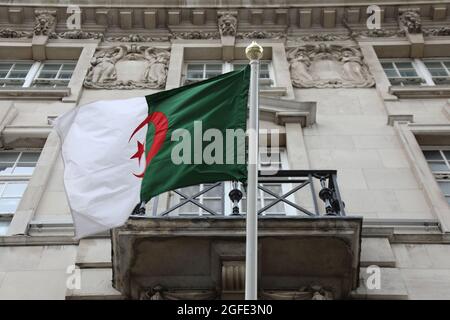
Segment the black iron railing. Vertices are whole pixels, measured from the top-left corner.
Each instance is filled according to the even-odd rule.
[[[340,194],[337,182],[337,170],[280,170],[275,172],[260,171],[258,188],[260,195],[260,205],[258,215],[295,215],[320,216],[345,216],[345,206]],[[195,192],[188,193],[181,189],[171,191],[180,199],[177,203],[173,203],[170,207],[160,212],[154,211],[145,213],[144,208],[137,208],[133,214],[149,217],[154,216],[161,216],[182,215],[183,208],[187,206],[198,208],[198,212],[202,212],[202,215],[218,216],[237,215],[245,214],[245,196],[246,186],[236,182],[219,183],[209,184]],[[209,207],[206,201],[201,200],[213,190],[222,195],[221,200],[220,210]],[[273,190],[276,185],[278,192]],[[273,210],[281,207],[281,210]],[[226,183],[228,188],[223,187]],[[225,205],[226,201],[230,206]]]

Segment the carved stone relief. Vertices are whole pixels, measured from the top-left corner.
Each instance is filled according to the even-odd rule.
[[[0,30],[0,38],[30,38],[34,35],[33,34],[32,32],[21,31],[17,31],[13,29],[9,28],[5,28]]]
[[[438,27],[426,29],[423,30],[423,34],[427,36],[450,36],[450,27],[446,27],[442,26],[444,27]]]
[[[380,29],[372,29],[374,30],[370,30],[356,31],[352,32],[351,37],[354,38],[358,37],[361,38],[377,38],[377,37],[381,38],[386,37],[386,38],[395,37],[404,37],[406,33],[405,30],[399,30],[401,29],[396,30]]]
[[[263,291],[261,294],[261,298],[264,300],[334,300],[333,291],[327,287],[326,289],[320,286],[310,286],[301,288],[297,291],[283,291],[279,290]]]
[[[169,41],[171,37],[172,36],[162,36],[158,37],[148,36],[137,34],[128,34],[130,35],[120,36],[114,36],[105,38],[106,41],[117,42],[145,42],[164,41]]]
[[[304,42],[315,41],[335,41],[346,40],[350,39],[350,36],[346,34],[337,34],[324,33],[320,34],[309,34],[298,37],[294,39],[291,40],[294,41],[298,42],[302,41]]]
[[[422,31],[422,27],[421,18],[419,12],[416,10],[409,10],[400,14],[399,19],[399,24],[401,28],[406,30],[410,33],[412,34],[417,33],[421,33]]]
[[[143,290],[140,296],[140,300],[211,300],[215,299],[217,295],[215,291],[211,290],[171,290],[163,287],[163,286],[158,285],[148,290]]]
[[[191,31],[189,32],[174,32],[171,34],[171,38],[178,39],[194,40],[205,39],[219,39],[221,34],[217,31],[213,32],[197,31]]]
[[[83,85],[87,88],[106,89],[124,89],[147,88],[159,89],[164,88],[167,76],[167,71],[170,54],[168,50],[145,46],[129,45],[119,46],[100,50],[96,53],[91,61],[91,65]]]
[[[359,49],[349,46],[332,45],[322,43],[315,45],[308,45],[295,48],[288,50],[287,55],[290,66],[291,78],[293,86],[301,88],[326,88],[349,87],[370,87],[374,85],[374,81],[365,63],[364,63],[362,54]]]
[[[37,35],[42,35],[46,36],[51,34],[54,31],[56,22],[55,14],[56,13],[51,11],[45,10],[37,10],[36,13],[35,19],[34,34]]]
[[[54,39],[103,39],[103,34],[101,33],[91,32],[87,32],[80,30],[69,30],[71,31],[67,31],[58,33],[54,32],[49,35],[49,38]]]
[[[237,19],[235,15],[233,13],[229,12],[224,12],[219,16],[218,23],[219,31],[221,36],[236,36],[237,24]]]
[[[286,37],[286,34],[282,32],[277,32],[257,31],[254,31],[250,32],[240,32],[236,34],[236,38],[241,39],[269,39],[267,38],[276,39],[282,39]]]

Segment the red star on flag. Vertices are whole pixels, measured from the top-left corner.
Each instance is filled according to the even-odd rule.
[[[137,152],[133,155],[132,155],[130,159],[134,159],[137,158],[138,160],[139,166],[143,153],[144,155],[144,145],[139,141],[137,141]]]

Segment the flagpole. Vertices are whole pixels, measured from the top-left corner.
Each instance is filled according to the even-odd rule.
[[[258,253],[257,249],[258,245],[258,238],[257,231],[258,227],[257,200],[258,168],[258,142],[259,122],[258,118],[259,94],[259,61],[262,56],[263,48],[254,41],[246,48],[246,57],[250,60],[251,72],[250,78],[249,101],[250,110],[249,115],[248,154],[248,170],[247,193],[246,236],[245,292],[245,300],[257,300],[257,282],[258,270],[257,265]]]

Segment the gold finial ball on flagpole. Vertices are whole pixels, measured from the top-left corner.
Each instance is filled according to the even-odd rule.
[[[263,49],[259,44],[254,41],[252,41],[252,43],[248,46],[247,47],[245,51],[246,55],[249,60],[260,60],[263,54]]]

